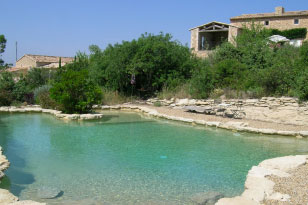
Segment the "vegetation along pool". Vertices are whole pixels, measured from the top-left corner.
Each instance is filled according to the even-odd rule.
[[[0,114],[0,143],[11,164],[0,186],[9,190],[23,200],[30,199],[51,204],[71,204],[84,202],[86,204],[163,204],[191,204],[191,198],[194,194],[211,191],[216,191],[228,196],[239,195],[243,190],[247,172],[253,166],[266,159],[281,156],[308,153],[308,140],[291,137],[267,136],[232,132],[218,129],[201,127],[144,117],[135,113],[106,112],[102,120],[87,122],[65,122],[47,114]],[[40,199],[37,192],[45,187],[56,189],[63,191],[60,197],[53,199]]]

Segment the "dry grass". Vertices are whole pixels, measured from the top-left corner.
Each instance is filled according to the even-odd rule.
[[[112,91],[105,89],[102,90],[103,94],[102,103],[104,105],[113,105],[122,104],[126,102],[131,102],[135,100],[133,97],[128,97],[122,94],[117,91]]]
[[[160,99],[166,99],[177,98],[181,99],[186,98],[191,98],[190,91],[190,86],[189,84],[185,84],[180,86],[179,86],[174,89],[163,88],[163,90],[159,93],[158,93],[157,97]]]

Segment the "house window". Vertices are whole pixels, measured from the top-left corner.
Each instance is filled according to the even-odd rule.
[[[264,21],[264,25],[267,26],[269,25],[269,21]]]
[[[298,25],[299,23],[299,19],[294,19],[294,24]]]

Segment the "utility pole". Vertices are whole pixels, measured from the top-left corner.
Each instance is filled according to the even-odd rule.
[[[18,55],[17,50],[17,40],[16,43],[16,63],[17,61],[17,53]]]

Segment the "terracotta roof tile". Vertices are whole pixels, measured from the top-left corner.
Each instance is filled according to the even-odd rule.
[[[41,55],[37,55],[27,54],[24,56],[27,56],[33,59],[34,61],[39,62],[54,63],[58,63],[60,58],[61,58],[61,62],[66,63],[71,62],[75,59],[71,57],[49,56]]]

